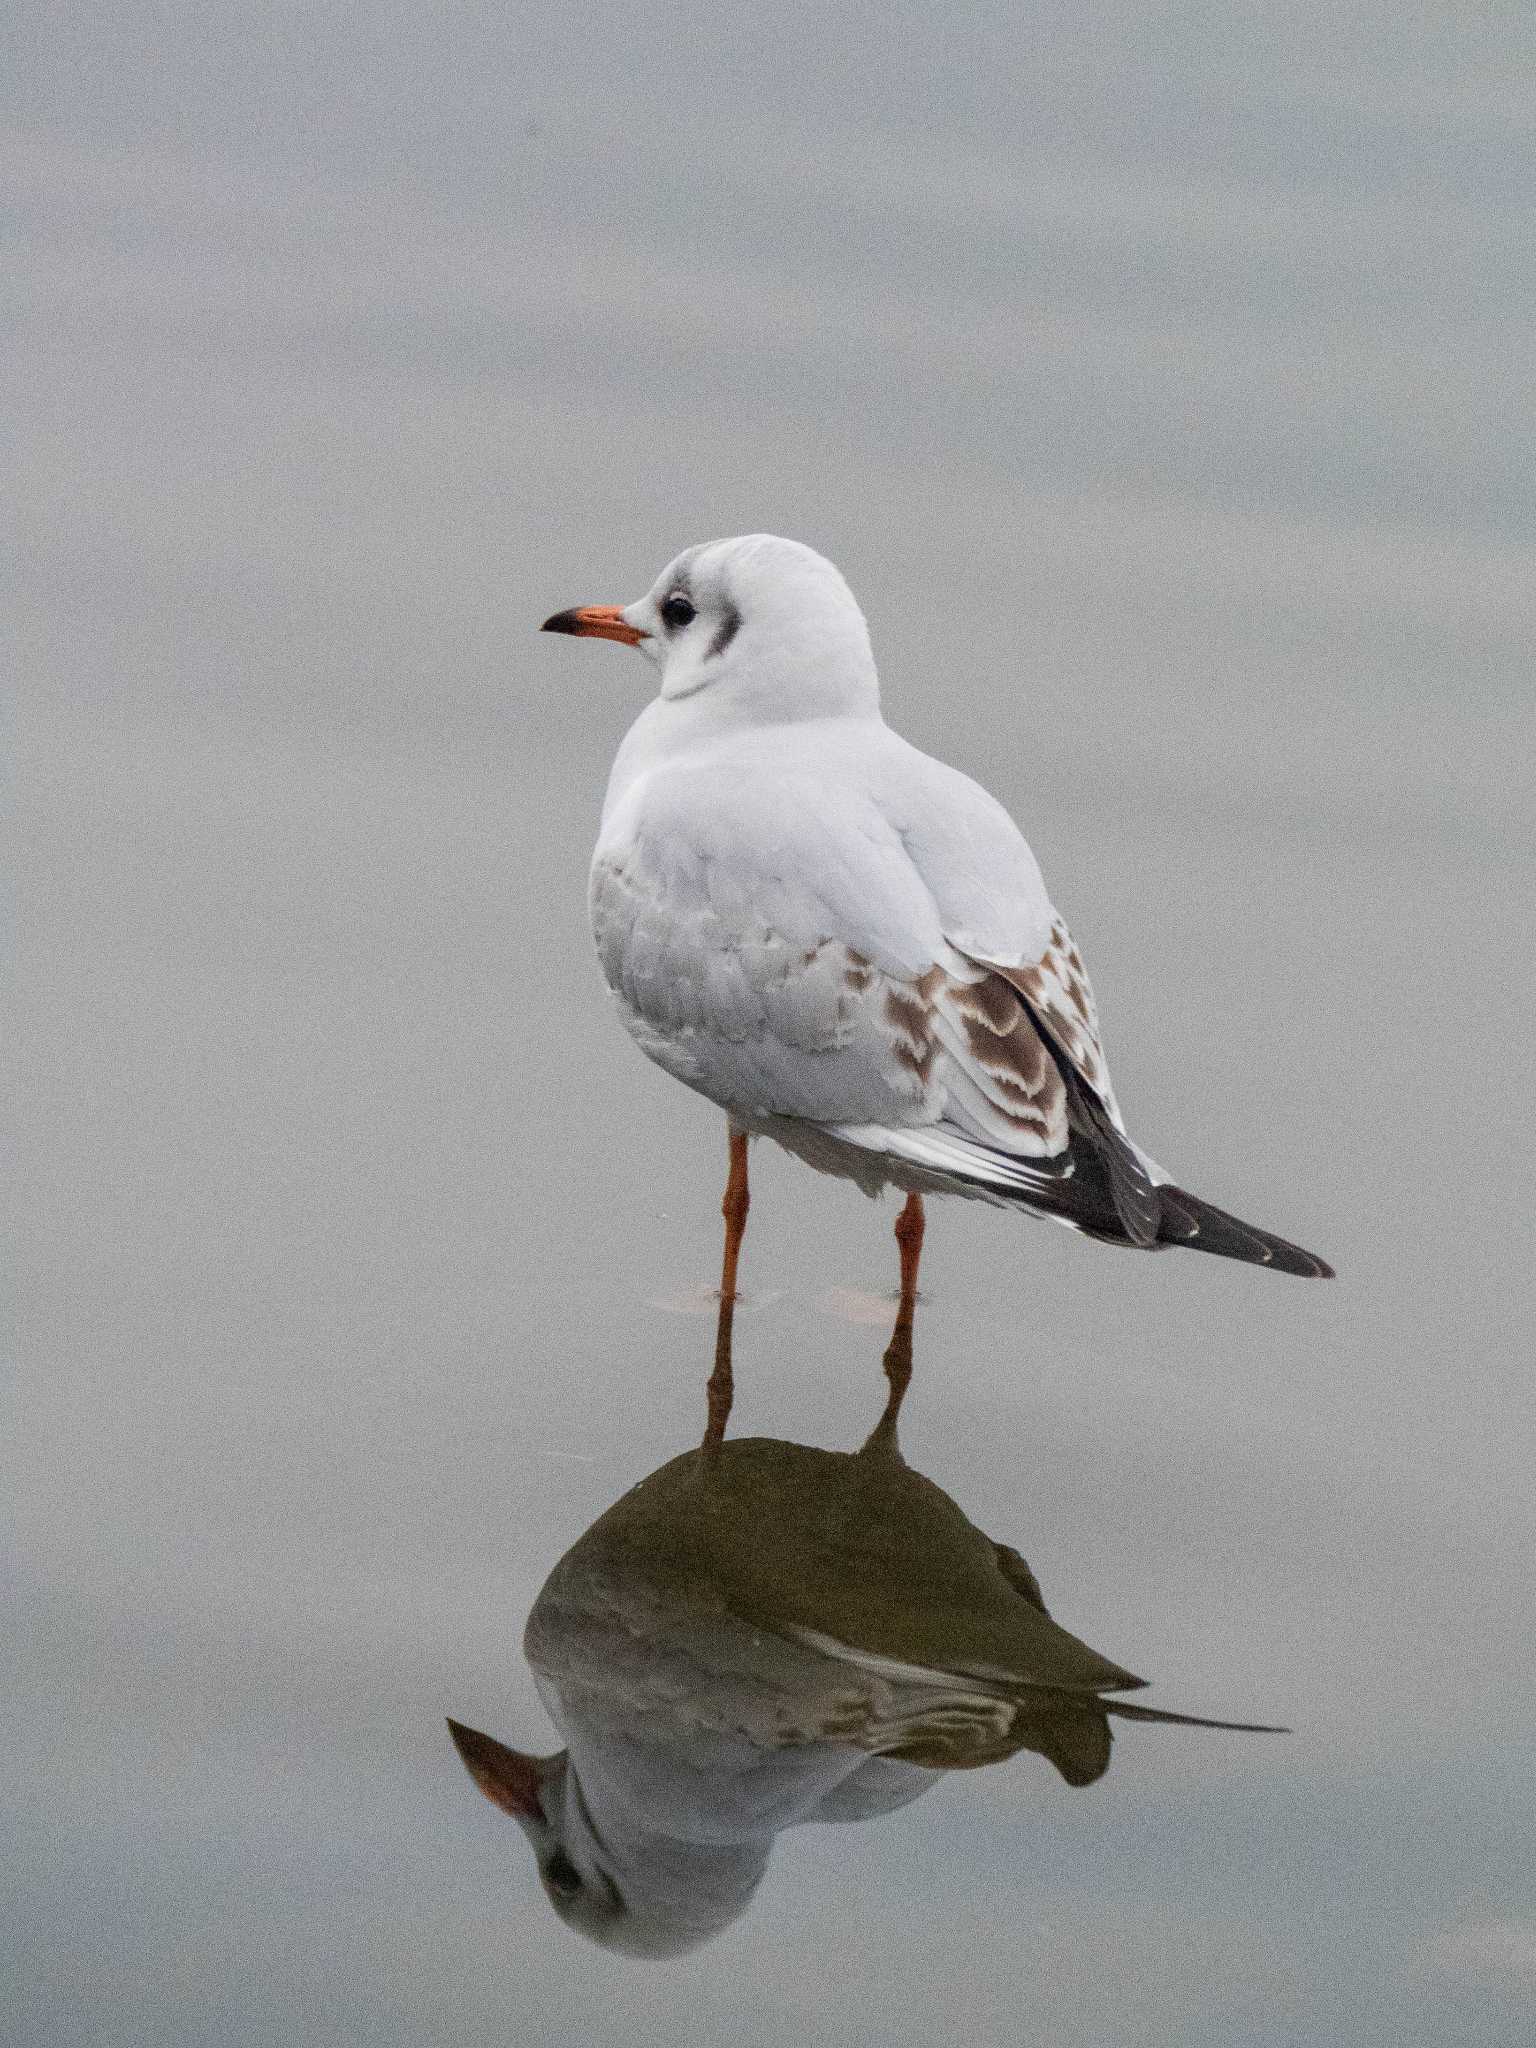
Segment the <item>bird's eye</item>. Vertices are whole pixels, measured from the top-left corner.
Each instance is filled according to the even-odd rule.
[[[696,609],[687,596],[680,592],[672,592],[659,606],[660,618],[669,629],[680,629],[687,626],[696,616]]]
[[[570,1899],[582,1891],[582,1879],[570,1859],[563,1851],[557,1850],[546,1863],[542,1874],[547,1885],[561,1899]]]

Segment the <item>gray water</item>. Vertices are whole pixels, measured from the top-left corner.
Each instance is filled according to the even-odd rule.
[[[1459,7],[986,9],[759,7],[736,19],[643,3],[626,9],[52,7],[15,68],[7,149],[16,172],[24,875],[20,988],[28,1025],[18,1601],[11,2037],[25,2043],[935,2042],[1515,2048],[1536,2023],[1531,1175],[1530,31]],[[633,599],[682,544],[766,527],[837,559],[869,614],[893,724],[984,779],[1021,819],[1088,959],[1131,1128],[1191,1188],[1332,1257],[1341,1278],[1319,1287],[1192,1256],[1132,1257],[968,1205],[933,1205],[905,1449],[983,1530],[1027,1555],[1062,1621],[1187,1712],[1289,1724],[1284,1739],[1133,1727],[1100,1785],[1071,1790],[1033,1754],[951,1777],[896,1814],[784,1836],[749,1913],[691,1958],[644,1965],[586,1947],[549,1915],[516,1832],[476,1796],[444,1734],[447,1713],[530,1751],[557,1746],[518,1649],[524,1619],[555,1559],[634,1481],[699,1438],[724,1155],[718,1115],[641,1061],[610,1014],[585,933],[585,866],[607,761],[651,683],[634,656],[534,634],[554,608]],[[759,1147],[736,1347],[739,1431],[851,1450],[878,1411],[894,1214]]]

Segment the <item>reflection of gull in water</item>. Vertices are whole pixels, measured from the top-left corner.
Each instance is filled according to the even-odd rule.
[[[1084,965],[1024,839],[1001,805],[964,775],[908,745],[884,724],[865,618],[836,567],[802,544],[761,533],[687,549],[635,604],[576,607],[546,620],[545,629],[637,645],[660,669],[660,693],[629,731],[613,767],[591,874],[590,901],[597,950],[627,1026],[646,1055],[726,1110],[732,1129],[723,1292],[732,1294],[747,1205],[746,1135],[767,1134],[815,1166],[875,1192],[888,1184],[909,1192],[899,1236],[904,1293],[915,1289],[925,1191],[960,1194],[1050,1217],[1099,1240],[1149,1249],[1176,1243],[1298,1275],[1327,1276],[1325,1261],[1182,1190],[1130,1140],[1114,1096]]]
[[[550,1899],[566,1921],[606,1946],[649,1957],[683,1952],[720,1931],[749,1904],[780,1829],[802,1822],[865,1820],[915,1800],[946,1770],[995,1763],[1026,1749],[1048,1759],[1070,1785],[1093,1783],[1111,1760],[1110,1717],[1240,1728],[1142,1707],[1112,1696],[1143,1684],[1052,1621],[1024,1558],[977,1530],[948,1495],[904,1464],[895,1433],[896,1396],[866,1446],[851,1456],[769,1439],[741,1439],[680,1455],[631,1490],[592,1526],[556,1566],[530,1614],[524,1646],[546,1706],[568,1744],[557,1756],[532,1757],[450,1722],[461,1755],[483,1792],[524,1826]]]

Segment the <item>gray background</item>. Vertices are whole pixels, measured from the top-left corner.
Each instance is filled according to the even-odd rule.
[[[580,2041],[1469,2044],[1524,2044],[1536,2017],[1532,1644],[1530,753],[1533,59],[1524,10],[1433,5],[868,7],[59,5],[24,35],[9,126],[23,579],[24,999],[31,1013],[21,1432],[16,1901],[23,1965],[5,2023],[26,2044]],[[1024,824],[1090,961],[1132,1127],[1192,1187],[1334,1256],[1344,1277],[1320,1288],[1179,1254],[1137,1260],[970,1206],[935,1210],[907,1443],[911,1458],[1032,1559],[1061,1618],[1189,1710],[1291,1720],[1289,1741],[1130,1729],[1103,1786],[1072,1794],[1032,1758],[956,1780],[884,1823],[787,1836],[753,1915],[695,1960],[648,1969],[584,1949],[543,1910],[515,1833],[475,1796],[442,1735],[445,1710],[535,1748],[549,1735],[516,1649],[524,1613],[552,1560],[614,1495],[697,1432],[723,1148],[716,1114],[641,1062],[610,1015],[585,936],[584,870],[607,761],[651,680],[633,656],[533,634],[557,606],[634,598],[680,545],[758,527],[807,538],[842,565],[870,615],[893,723],[988,781]],[[891,1212],[760,1151],[738,1356],[741,1428],[847,1447],[873,1418]]]

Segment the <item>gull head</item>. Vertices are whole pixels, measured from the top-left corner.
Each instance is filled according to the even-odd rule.
[[[626,1873],[623,1890],[612,1871],[566,1751],[544,1757],[522,1753],[450,1718],[447,1724],[455,1747],[475,1784],[493,1805],[516,1820],[533,1850],[542,1887],[553,1909],[572,1929],[603,1948],[643,1958],[662,1958],[687,1952],[707,1940],[738,1914],[746,1898],[732,1898],[724,1905],[644,1884],[644,1871]]]
[[[589,1917],[594,1911],[606,1915],[612,1908],[607,1888],[596,1874],[579,1870],[563,1841],[564,1790],[569,1768],[566,1752],[541,1757],[519,1751],[449,1718],[448,1725],[452,1741],[475,1784],[492,1804],[517,1821],[534,1852],[541,1882],[552,1905],[567,1920]]]
[[[660,695],[664,701],[685,700],[704,693],[768,720],[851,715],[877,709],[878,687],[864,616],[839,570],[810,547],[778,536],[758,534],[698,544],[675,557],[642,599],[626,606],[588,605],[561,612],[544,621],[543,631],[613,639],[639,648],[661,670]]]

